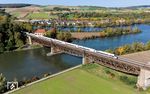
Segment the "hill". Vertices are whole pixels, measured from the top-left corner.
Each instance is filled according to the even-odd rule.
[[[19,8],[29,6],[34,5],[32,4],[0,4],[0,8]]]
[[[145,8],[150,8],[150,5],[141,5],[139,6],[135,6],[123,7],[124,8],[128,9],[132,9]]]

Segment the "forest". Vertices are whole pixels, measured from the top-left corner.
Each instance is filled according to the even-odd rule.
[[[29,31],[29,29],[28,25],[22,24],[23,23],[18,23],[14,22],[14,19],[16,18],[14,18],[10,15],[4,12],[4,10],[0,10],[0,53],[3,53],[5,51],[12,51],[12,50],[22,47],[25,43],[26,45],[26,37],[27,36],[23,35],[22,31]]]

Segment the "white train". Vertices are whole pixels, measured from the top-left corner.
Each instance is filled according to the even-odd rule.
[[[37,36],[39,35],[30,34],[31,36],[41,38],[39,39],[44,39],[50,41],[56,42],[62,44],[68,45],[78,48],[80,48],[87,51],[96,52],[100,54],[105,56],[110,57],[117,59],[119,59],[117,58],[119,57],[114,54],[109,53],[102,51],[100,51],[90,48],[78,45],[66,42],[55,39],[45,37]],[[28,32],[27,34],[29,34]]]
[[[97,51],[98,53],[106,55],[110,57],[112,57],[116,59],[119,59],[117,58],[119,57],[114,54],[109,53],[102,51]]]

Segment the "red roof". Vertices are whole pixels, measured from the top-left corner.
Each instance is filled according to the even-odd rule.
[[[37,33],[45,33],[46,32],[45,29],[38,29],[34,32]]]

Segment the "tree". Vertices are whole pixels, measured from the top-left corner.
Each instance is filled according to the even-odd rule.
[[[19,39],[15,41],[16,45],[16,47],[22,47],[24,44],[22,40],[20,39]]]
[[[52,38],[56,38],[57,34],[57,32],[56,28],[52,28],[52,29],[46,32],[46,36]]]
[[[70,42],[72,37],[71,33],[69,32],[65,32],[64,35],[64,41]]]
[[[0,53],[3,53],[5,49],[4,44],[2,43],[0,43]]]
[[[132,49],[134,52],[143,51],[145,48],[143,43],[136,42],[132,44]]]
[[[32,25],[28,23],[24,23],[23,26],[23,28],[27,31],[31,32],[32,30]]]
[[[71,41],[72,37],[70,32],[60,32],[58,33],[57,34],[57,39],[69,42]]]
[[[135,26],[132,31],[134,32],[132,33],[137,33],[142,31],[136,26]]]
[[[122,47],[120,47],[117,49],[118,55],[122,55],[124,52],[124,48]]]
[[[4,92],[4,88],[5,88],[6,81],[5,77],[1,74],[0,75],[0,93]]]
[[[15,40],[15,44],[17,44],[14,46],[19,47],[20,47],[24,45],[23,41],[21,39],[21,33],[19,32],[15,32],[14,36]]]
[[[52,38],[56,38],[56,32],[54,32],[50,30],[51,31],[47,31],[45,36],[48,37]]]
[[[150,42],[149,40],[146,44],[146,48],[145,46],[146,50],[150,50]]]
[[[3,15],[3,19],[1,20],[0,21],[0,53],[5,52],[3,51],[8,51],[13,50],[19,47],[20,47],[26,43],[26,35],[25,37],[22,33],[21,35],[21,31],[30,31],[32,27],[28,24],[14,22],[14,20],[12,16],[5,14],[5,12],[1,12],[0,10],[0,15]]]
[[[64,33],[65,32],[59,32],[58,34],[57,32],[57,37],[56,38],[60,40],[64,40],[64,36],[65,38]]]
[[[12,41],[10,40],[8,40],[6,47],[5,47],[7,51],[13,50],[12,49],[14,46]]]
[[[123,46],[124,50],[124,54],[127,53],[133,52],[132,51],[131,46],[128,44]]]

